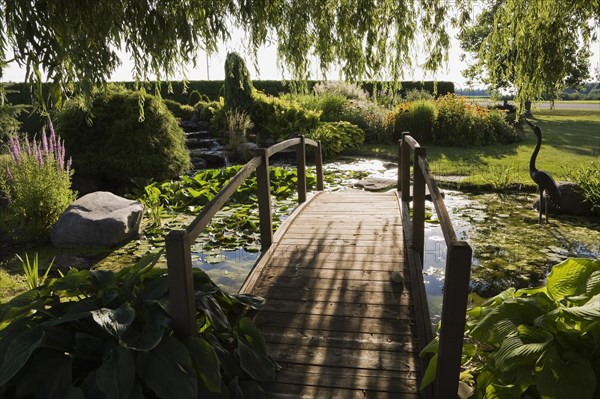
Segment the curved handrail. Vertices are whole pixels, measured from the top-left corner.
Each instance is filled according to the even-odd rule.
[[[185,230],[173,230],[167,235],[165,243],[169,281],[169,292],[174,332],[179,337],[193,336],[196,332],[195,312],[192,267],[191,251],[190,246],[202,232],[216,214],[228,201],[247,178],[256,170],[257,178],[261,242],[263,249],[271,245],[272,237],[272,224],[269,173],[269,157],[288,148],[295,146],[296,151],[298,178],[298,201],[302,204],[306,199],[306,174],[305,145],[315,146],[315,157],[317,173],[317,190],[323,190],[323,174],[321,148],[320,142],[300,137],[283,141],[265,149],[257,149],[256,156],[243,166],[229,182],[205,205],[200,213]]]
[[[408,132],[404,132],[399,143],[399,152],[398,189],[401,193],[403,208],[408,216],[410,197],[410,150],[414,152],[413,170],[412,221],[409,216],[405,226],[405,231],[412,243],[414,257],[408,261],[415,263],[414,269],[422,272],[424,255],[425,191],[425,187],[429,187],[429,192],[438,217],[447,247],[446,266],[441,317],[441,328],[439,332],[439,344],[434,395],[443,398],[455,397],[458,387],[465,323],[472,250],[467,242],[458,240],[441,194],[426,157],[426,151]],[[425,299],[418,299],[424,314],[429,314]],[[423,329],[428,340],[432,339],[431,324]],[[420,274],[415,273],[415,279],[421,279]],[[422,332],[423,327],[418,326]]]

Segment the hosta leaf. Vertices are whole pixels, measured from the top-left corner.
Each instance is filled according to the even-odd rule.
[[[4,322],[9,322],[21,316],[29,313],[32,311],[32,307],[42,307],[52,300],[49,296],[43,297],[38,289],[33,289],[19,295],[8,302],[0,305],[0,327]]]
[[[145,301],[152,300],[156,300],[165,297],[166,293],[168,289],[168,276],[162,276],[155,279],[145,283],[143,290],[140,294],[140,298]]]
[[[135,317],[135,312],[129,303],[127,303],[116,309],[112,309],[102,308],[91,312],[93,320],[103,329],[114,337],[120,337],[132,323]]]
[[[252,378],[257,381],[266,382],[274,380],[275,373],[278,368],[277,364],[266,354],[257,350],[240,338],[236,350],[240,360],[240,367]]]
[[[211,392],[220,392],[221,383],[220,362],[214,349],[209,342],[201,337],[189,337],[184,342],[189,352],[201,384]]]
[[[518,386],[512,385],[491,384],[486,387],[485,394],[485,399],[501,399],[516,398],[520,398],[522,393],[523,393],[523,389]]]
[[[263,307],[265,303],[265,299],[259,296],[257,296],[246,294],[231,294],[231,298],[232,297],[236,299],[240,302],[251,307],[253,309],[259,309]]]
[[[23,367],[27,362],[34,351],[42,345],[43,341],[43,333],[41,328],[35,328],[24,332],[13,340],[12,341],[6,351],[4,358],[0,367],[0,386],[4,385],[16,375]]]
[[[590,296],[594,296],[598,294],[600,294],[600,270],[595,270],[590,276],[586,284],[586,294]]]
[[[96,382],[99,389],[103,392],[107,399],[115,399],[128,398],[133,388],[135,380],[135,361],[134,354],[130,351],[118,345],[109,350],[101,366],[96,371]]]
[[[436,352],[431,358],[426,369],[420,384],[419,390],[423,390],[432,383],[435,379],[437,368],[437,364],[438,356]]]
[[[213,297],[209,295],[202,294],[196,298],[196,306],[199,310],[203,311],[207,314],[216,330],[219,331],[226,331],[231,329],[229,321],[227,317],[217,302]]]
[[[588,360],[573,352],[566,352],[561,356],[555,348],[551,348],[540,359],[535,369],[535,379],[537,390],[543,399],[573,399],[575,392],[578,399],[593,399],[597,383],[595,373]]]
[[[145,305],[143,314],[144,316],[144,325],[141,331],[134,327],[129,327],[121,337],[121,342],[126,348],[141,351],[148,351],[156,347],[160,342],[164,334],[165,329],[170,326],[171,321],[169,317],[161,307],[157,306]]]
[[[594,321],[600,319],[600,294],[593,296],[585,305],[567,308],[561,308],[561,314],[566,315],[579,320],[585,320]]]
[[[266,398],[266,394],[259,384],[257,382],[249,380],[243,381],[238,381],[239,386],[244,394],[244,399],[262,399]]]
[[[600,260],[579,258],[570,258],[553,267],[547,279],[547,289],[551,297],[557,302],[562,300],[566,297],[586,294],[588,281],[591,275],[596,271],[600,270]]]
[[[493,356],[495,360],[497,369],[502,372],[506,372],[516,367],[520,367],[529,365],[531,370],[552,339],[552,335],[547,333],[544,334],[543,330],[536,330],[533,328],[519,326],[519,329],[524,332],[523,336],[517,335],[508,337],[503,341],[501,346]]]
[[[517,327],[522,324],[527,324],[532,325],[538,317],[543,315],[547,312],[540,304],[538,298],[534,297],[528,298],[516,298],[512,300],[504,302],[491,310],[474,328],[471,333],[473,337],[480,341],[492,344],[501,344],[504,338],[517,332]]]
[[[182,343],[172,336],[166,336],[154,349],[146,353],[141,351],[137,357],[136,366],[138,375],[143,382],[162,399],[196,399],[197,395],[197,383],[196,374],[188,351]]]
[[[261,333],[251,319],[247,317],[243,317],[239,322],[238,325],[240,332],[251,347],[259,351],[264,354],[268,354],[266,343]]]

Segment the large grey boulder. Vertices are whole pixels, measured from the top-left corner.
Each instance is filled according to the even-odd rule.
[[[51,231],[51,239],[53,244],[58,247],[71,246],[92,246],[111,247],[125,242],[139,234],[141,221],[143,214],[143,205],[139,202],[125,199],[109,192],[98,191],[86,195],[71,204],[58,220]]]
[[[576,183],[568,182],[557,182],[557,186],[561,194],[561,202],[560,207],[548,200],[548,209],[549,213],[577,215],[588,215],[592,213],[592,205],[586,201],[579,187]],[[539,198],[533,205],[534,209],[539,210]],[[544,204],[542,204],[542,209],[544,212]]]

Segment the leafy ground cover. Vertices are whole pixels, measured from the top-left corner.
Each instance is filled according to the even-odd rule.
[[[566,109],[536,110],[532,121],[541,127],[543,134],[543,144],[537,162],[538,169],[549,171],[557,180],[566,179],[569,170],[583,166],[589,166],[594,162],[599,162],[600,150],[600,114],[594,110]],[[524,132],[524,141],[513,144],[478,147],[449,147],[427,146],[427,155],[434,173],[444,176],[465,176],[464,183],[480,187],[490,185],[490,174],[500,176],[508,173],[511,182],[526,186],[534,187],[529,175],[529,159],[536,143],[536,138],[528,127]],[[358,150],[353,150],[351,154],[391,159],[396,159],[397,149],[395,145],[365,144]]]

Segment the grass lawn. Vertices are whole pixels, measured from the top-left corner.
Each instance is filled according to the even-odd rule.
[[[600,162],[600,112],[593,110],[582,110],[574,109],[558,110],[536,110],[532,121],[541,127],[543,134],[543,144],[536,163],[537,167],[552,174],[556,180],[566,179],[566,173],[569,169],[588,166],[595,162]],[[525,140],[517,144],[479,147],[449,147],[427,146],[427,155],[434,173],[448,176],[453,175],[468,176],[467,182],[478,185],[487,183],[492,175],[508,173],[512,182],[528,185],[533,185],[529,175],[529,160],[536,143],[536,139],[531,128],[524,128]],[[397,148],[393,145],[366,145],[358,151],[353,152],[354,155],[381,157],[395,160]]]

